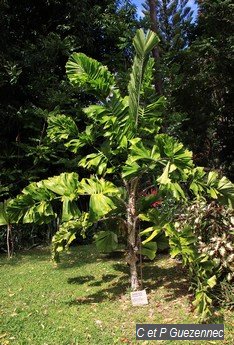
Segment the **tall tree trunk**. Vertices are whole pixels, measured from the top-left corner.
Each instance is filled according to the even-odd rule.
[[[155,81],[155,86],[156,92],[160,95],[164,94],[163,93],[162,80],[161,75],[159,71],[160,61],[160,57],[159,48],[157,45],[152,51],[156,66]],[[148,0],[149,8],[150,22],[151,26],[151,30],[157,34],[158,34],[157,12],[157,0]]]
[[[130,268],[131,289],[134,291],[139,289],[140,285],[138,275],[137,268],[138,254],[137,256],[138,248],[138,240],[137,225],[136,200],[136,196],[138,184],[138,178],[136,178],[127,184],[127,187],[129,196],[127,210],[127,236],[128,248],[126,258]]]

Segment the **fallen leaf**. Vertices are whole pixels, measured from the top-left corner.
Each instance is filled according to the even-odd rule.
[[[169,323],[175,320],[172,318],[166,318],[164,319],[163,320],[163,321]]]
[[[95,320],[95,322],[96,324],[101,326],[102,325],[102,321],[100,320]]]

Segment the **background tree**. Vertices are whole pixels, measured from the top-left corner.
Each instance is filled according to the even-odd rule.
[[[160,38],[160,43],[155,52],[154,55],[156,63],[156,80],[157,90],[161,95],[163,93],[170,97],[170,92],[172,81],[174,74],[175,65],[178,53],[188,45],[190,29],[193,16],[193,12],[191,8],[188,4],[188,0],[178,1],[180,0],[147,0],[143,5],[145,16],[143,20],[143,25],[152,29]]]
[[[232,72],[233,68],[232,47],[233,20],[232,11],[232,1],[216,1],[198,1],[199,7],[199,13],[197,25],[194,33],[195,39],[188,49],[181,53],[180,60],[180,66],[178,72],[179,77],[173,91],[173,96],[175,100],[175,106],[178,111],[185,112],[188,120],[183,128],[185,136],[185,140],[194,151],[196,161],[201,164],[218,169],[225,172],[233,180],[233,151],[232,147],[233,135],[233,116],[232,112],[233,104],[233,91]]]
[[[1,145],[2,151],[0,161],[1,167],[0,180],[1,178],[0,193],[4,198],[14,195],[31,180],[37,180],[61,169],[65,161],[69,165],[69,157],[60,146],[49,146],[44,139],[48,113],[56,107],[74,116],[89,99],[83,94],[77,95],[77,91],[71,88],[65,77],[64,67],[70,53],[75,50],[84,52],[108,65],[111,70],[120,74],[127,73],[131,54],[128,43],[133,35],[133,29],[136,23],[135,16],[135,8],[127,1],[94,1],[86,0],[81,2],[72,0],[64,2],[56,0],[44,1],[31,1],[25,0],[18,2],[8,0],[0,2],[0,22],[1,32],[0,43],[1,47],[0,60],[0,111]],[[67,94],[75,96],[68,99]]]

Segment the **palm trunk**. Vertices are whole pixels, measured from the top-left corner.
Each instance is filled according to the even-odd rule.
[[[138,248],[138,240],[137,225],[136,202],[136,197],[138,182],[138,177],[129,182],[127,185],[129,196],[127,208],[127,242],[128,246],[126,258],[128,263],[130,267],[130,271],[131,289],[134,291],[139,289],[140,285],[138,277],[137,267],[138,255],[137,256]]]

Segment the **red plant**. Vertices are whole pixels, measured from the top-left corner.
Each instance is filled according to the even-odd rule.
[[[141,196],[145,196],[146,198],[146,196],[157,195],[158,191],[156,188],[152,187],[149,189],[144,190],[141,194]],[[162,205],[162,200],[158,200],[154,202],[150,205],[150,206],[154,208],[158,207],[161,203]]]

